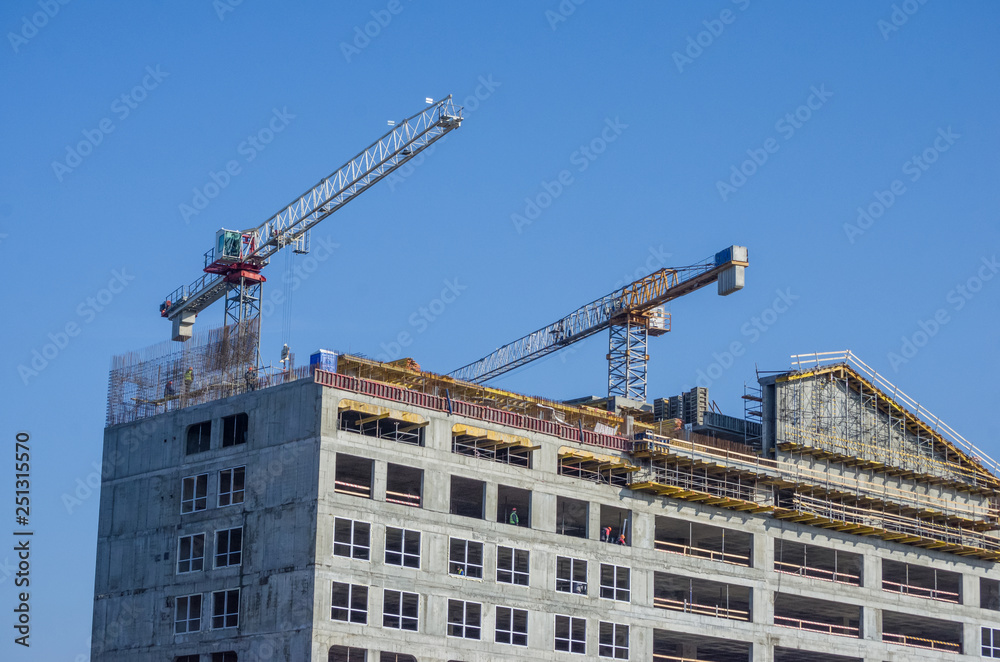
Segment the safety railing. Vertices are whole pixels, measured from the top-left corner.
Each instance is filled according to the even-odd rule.
[[[719,605],[711,605],[701,604],[686,600],[681,601],[658,597],[654,597],[654,607],[669,610],[743,621],[750,621],[750,611],[737,609]]]
[[[446,397],[436,396],[400,387],[360,378],[315,369],[315,382],[325,386],[419,407],[516,428],[533,431],[567,440],[630,452],[633,443],[628,438],[594,432],[554,421],[546,421],[491,407],[474,404]]]
[[[954,592],[894,582],[883,579],[882,586],[883,590],[946,602],[956,603],[960,603],[960,593]]]
[[[784,574],[797,575],[820,580],[859,586],[861,585],[861,577],[858,575],[804,565],[775,561],[774,566],[775,571]]]
[[[712,550],[693,546],[657,540],[655,540],[655,549],[665,552],[713,560],[731,564],[749,567],[751,563],[749,556],[716,550]]]
[[[774,621],[775,625],[796,629],[823,633],[839,636],[856,638],[860,638],[860,627],[847,626],[774,615]]]
[[[960,643],[954,642],[949,642],[889,632],[883,632],[882,637],[883,641],[902,645],[912,647],[935,650],[940,650],[957,653],[961,653],[962,647]]]

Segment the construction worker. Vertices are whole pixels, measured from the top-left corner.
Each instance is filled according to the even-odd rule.
[[[611,528],[612,527],[608,526],[601,529],[600,541],[604,542],[613,542],[611,535]]]
[[[183,377],[184,381],[185,388],[185,392],[189,393],[193,384],[194,377],[194,373],[193,366],[189,366],[189,368],[185,372]]]
[[[171,397],[175,395],[175,390],[173,386],[173,381],[168,381],[164,387],[163,396],[166,399]]]
[[[257,378],[256,367],[251,365],[246,371],[245,376],[246,387],[248,391],[252,391],[256,389],[257,385]]]
[[[617,544],[625,546],[626,545],[627,545],[625,534],[623,531],[618,537]]]
[[[519,518],[516,507],[512,507],[509,519],[509,523],[516,526],[519,525]]]

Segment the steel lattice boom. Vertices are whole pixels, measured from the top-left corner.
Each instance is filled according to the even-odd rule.
[[[288,246],[304,251],[308,231],[376,183],[415,157],[425,149],[462,123],[462,107],[456,107],[450,95],[397,123],[386,133],[339,168],[256,228],[235,232],[239,246],[231,252],[220,244],[205,253],[205,273],[188,285],[177,288],[161,305],[161,315],[174,321],[174,340],[186,340],[190,335],[196,314],[227,294],[227,319],[259,316],[259,307],[249,304],[249,310],[229,311],[229,302],[239,305],[258,300],[248,289],[258,288],[264,279],[259,272],[278,251]],[[240,290],[235,297],[230,290]]]
[[[660,307],[666,303],[719,280],[719,294],[726,295],[743,288],[744,269],[748,264],[747,248],[739,246],[733,246],[700,263],[684,267],[662,269],[582,307],[554,323],[499,348],[487,356],[450,373],[451,377],[476,383],[482,383],[608,328],[612,329],[609,355],[609,394],[645,400],[646,390],[646,335],[659,335],[669,330],[669,320]]]

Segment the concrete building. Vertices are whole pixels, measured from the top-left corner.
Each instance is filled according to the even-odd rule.
[[[563,404],[459,382],[400,364],[380,364],[347,355],[286,377],[281,385],[179,403],[170,411],[109,407],[96,572],[93,660],[207,662],[272,660],[362,662],[620,659],[667,662],[830,662],[1000,659],[1000,552],[997,465],[848,355],[761,378],[759,395],[748,395],[759,439],[694,432],[654,411]],[[694,414],[700,423],[726,430],[725,420]]]

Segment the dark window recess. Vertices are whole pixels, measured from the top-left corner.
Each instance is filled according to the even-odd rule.
[[[629,657],[629,625],[606,622],[601,622],[599,628],[599,656],[627,660]]]
[[[424,446],[424,429],[428,423],[413,423],[385,416],[380,416],[356,411],[344,410],[339,414],[339,424],[341,430],[362,434],[368,436],[391,440],[418,446]]]
[[[497,521],[530,529],[531,503],[531,491],[499,484],[498,489],[497,514]]]
[[[328,657],[328,662],[367,662],[367,649],[337,645],[331,647]]]
[[[204,452],[210,450],[211,425],[211,421],[206,421],[199,423],[188,426],[186,438],[186,454],[189,455]]]
[[[601,564],[600,594],[602,598],[626,602],[630,602],[630,568],[608,564]]]
[[[529,584],[529,551],[503,546],[497,546],[497,582],[514,584],[526,586]]]
[[[211,662],[238,662],[238,657],[236,651],[225,651],[223,652],[216,652],[212,653]]]
[[[335,492],[365,498],[372,498],[372,488],[374,460],[338,453],[336,459]]]
[[[225,447],[247,443],[248,422],[248,416],[245,412],[222,418],[223,426],[223,431],[222,446]]]
[[[558,496],[557,501],[557,508],[556,529],[557,533],[582,538],[586,538],[588,534],[588,502],[571,498]]]
[[[752,566],[752,548],[753,534],[727,529],[720,527],[670,518],[657,516],[655,520],[655,548],[660,551],[709,559],[737,565]],[[779,555],[779,541],[775,541],[776,559]],[[776,563],[774,568],[780,572],[782,568]]]
[[[418,594],[385,589],[383,605],[383,627],[414,631],[418,631],[419,615],[419,598]]]
[[[448,636],[479,640],[481,636],[481,605],[477,603],[454,600],[448,600]]]
[[[600,540],[609,543],[630,546],[631,542],[631,511],[626,509],[601,504]]]
[[[562,592],[567,592],[586,595],[588,593],[587,574],[587,561],[582,559],[577,559],[566,557],[557,557],[556,580],[556,590]]]
[[[659,572],[654,572],[654,593],[653,606],[662,609],[735,620],[750,621],[751,588],[704,579]],[[812,616],[812,612],[801,612]]]
[[[451,497],[450,510],[451,514],[480,519],[484,519],[485,489],[485,482],[458,476],[451,476]]]
[[[200,662],[200,656],[197,654],[190,655],[186,655],[178,656],[174,657],[174,662]]]
[[[417,658],[408,654],[385,652],[381,652],[380,655],[379,662],[417,662]]]
[[[774,567],[777,572],[788,574],[796,574],[820,580],[861,586],[862,582],[863,559],[860,554],[801,543],[789,540],[774,539]],[[728,542],[740,533],[728,532]],[[723,543],[727,544],[727,539],[723,538]],[[749,555],[749,546],[745,554]]]
[[[414,568],[420,568],[420,531],[408,530],[391,527],[386,527],[385,558],[385,564]]]
[[[481,459],[528,468],[532,467],[532,452],[539,447],[526,445],[520,440],[512,437],[509,441],[504,439],[505,435],[498,439],[495,433],[462,426],[461,431],[453,431],[452,442],[452,452]]]
[[[418,508],[422,506],[422,494],[423,470],[407,466],[389,463],[387,469],[386,502],[395,503]]]
[[[989,610],[1000,611],[1000,580],[981,578],[980,583],[980,608]]]
[[[555,619],[555,650],[580,654],[586,654],[586,619],[557,615]]]
[[[888,591],[947,602],[961,603],[961,574],[953,572],[884,559],[882,563],[882,588]]]
[[[520,646],[527,646],[528,610],[498,606],[496,610],[495,625],[495,642]]]

